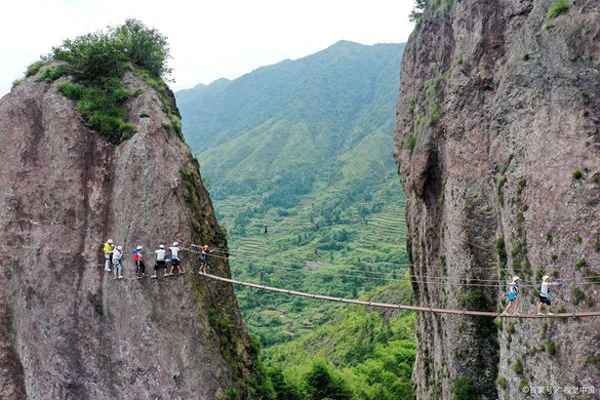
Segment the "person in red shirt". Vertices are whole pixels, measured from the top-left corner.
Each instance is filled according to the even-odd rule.
[[[145,276],[145,265],[143,259],[143,246],[139,245],[134,249],[132,257],[136,268],[136,274],[138,278]]]

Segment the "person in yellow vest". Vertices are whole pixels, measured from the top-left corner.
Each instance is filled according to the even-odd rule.
[[[105,258],[105,271],[110,272],[111,272],[112,268],[112,258],[114,250],[114,245],[112,239],[108,239],[107,242],[104,243],[103,247],[103,251]]]

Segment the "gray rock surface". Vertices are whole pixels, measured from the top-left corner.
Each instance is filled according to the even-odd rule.
[[[109,237],[129,251],[139,242],[146,247],[145,261],[152,272],[152,251],[161,243],[177,240],[226,248],[226,241],[214,217],[212,205],[188,147],[171,128],[156,91],[130,72],[125,79],[128,89],[142,93],[128,101],[129,116],[138,133],[117,147],[107,143],[101,136],[85,127],[72,102],[58,92],[59,81],[49,85],[30,77],[0,100],[0,250],[2,255],[0,277],[0,398],[4,400],[73,399],[149,399],[221,399],[234,393],[243,398],[253,367],[250,345],[231,286],[203,281],[196,273],[157,282],[151,279],[114,281],[111,274],[103,271],[102,242]],[[213,259],[213,271],[229,276],[229,268],[225,260]],[[184,253],[185,265],[189,272],[198,257]],[[125,276],[134,277],[130,255],[126,255]]]
[[[412,273],[420,277],[414,285],[417,303],[439,307],[495,311],[500,308],[504,287],[447,285],[432,277],[448,278],[460,283],[479,283],[483,279],[507,281],[514,272],[535,287],[525,287],[520,313],[534,313],[538,284],[545,273],[570,281],[555,292],[554,312],[599,310],[599,284],[578,286],[572,281],[600,275],[600,2],[593,0],[572,0],[568,12],[553,19],[546,15],[554,0],[434,1],[409,40],[403,60],[400,99],[397,112],[397,159],[407,195],[408,245],[413,262]],[[595,389],[596,394],[584,394],[577,398],[600,398],[600,319],[520,320],[495,324],[491,319],[419,314],[417,326],[418,352],[414,375],[419,399],[452,399],[458,389],[473,387],[481,399],[574,398],[565,391]],[[552,395],[524,392],[550,386],[559,387],[561,391]]]

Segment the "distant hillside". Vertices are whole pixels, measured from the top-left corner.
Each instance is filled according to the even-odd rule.
[[[235,138],[271,120],[283,118],[291,122],[318,122],[339,133],[355,125],[364,116],[363,112],[377,104],[394,103],[399,83],[398,67],[404,45],[394,44],[383,44],[372,46],[364,46],[353,42],[341,41],[316,54],[294,61],[287,60],[274,65],[258,69],[234,81],[223,79],[216,81],[210,85],[200,85],[192,89],[180,91],[177,95],[180,108],[184,116],[184,126],[190,145],[198,151],[204,151]],[[341,145],[353,142],[353,137],[344,135]]]
[[[386,280],[353,278],[340,281],[340,272],[350,268],[383,272],[400,271],[405,263],[403,203],[403,195],[395,173],[392,139],[394,123],[394,107],[398,94],[400,61],[404,46],[400,44],[384,44],[369,46],[343,41],[311,56],[258,69],[234,81],[221,80],[177,93],[185,134],[200,162],[203,175],[215,202],[217,214],[228,230],[235,274],[246,279],[351,297],[386,282]],[[261,294],[258,298],[278,307],[264,309],[254,294],[239,291],[240,304],[253,331],[260,334],[265,344],[278,343],[331,318],[331,306]]]
[[[274,205],[290,206],[294,197],[308,193],[320,184],[335,182],[342,178],[353,179],[349,175],[358,173],[360,178],[392,171],[391,134],[393,127],[393,105],[397,99],[399,80],[398,70],[403,46],[396,44],[368,46],[342,41],[321,52],[296,61],[287,61],[257,70],[234,81],[219,80],[210,85],[179,92],[177,96],[187,140],[195,152],[202,153],[200,159],[204,172],[209,178],[213,194],[222,197],[229,194],[264,193],[271,191]],[[355,164],[356,152],[361,154],[360,171],[343,169],[349,164]]]

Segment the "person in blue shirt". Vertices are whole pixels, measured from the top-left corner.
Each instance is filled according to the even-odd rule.
[[[508,286],[508,290],[506,294],[506,298],[508,302],[507,306],[502,315],[514,314],[518,307],[520,302],[519,291],[519,287],[520,279],[518,276],[514,276],[511,283]]]

